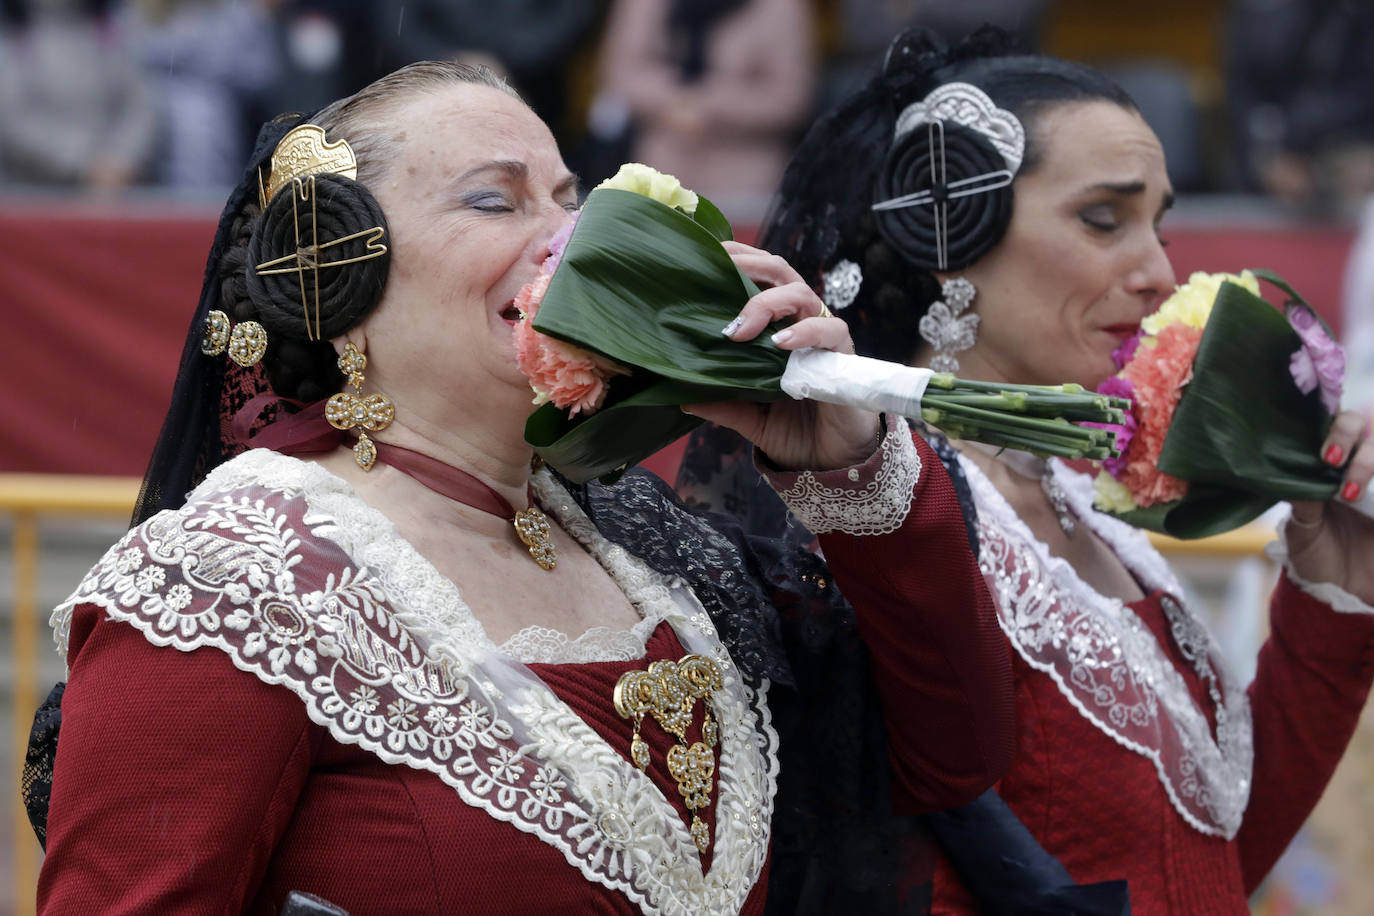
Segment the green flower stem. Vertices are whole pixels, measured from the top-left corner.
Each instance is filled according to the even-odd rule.
[[[1100,446],[1085,448],[1078,444],[1069,444],[1036,437],[1021,436],[1009,433],[1000,434],[977,428],[956,426],[939,428],[952,438],[981,442],[996,447],[1030,452],[1041,457],[1054,456],[1070,460],[1084,459],[1103,460],[1115,456],[1116,452]]]
[[[986,429],[1009,429],[1022,430],[1029,435],[1040,435],[1058,440],[1082,442],[1088,446],[1102,444],[1110,435],[1108,431],[1096,428],[1076,426],[1063,419],[1048,419],[982,409],[968,406],[956,400],[951,403],[939,397],[923,397],[923,405],[939,410],[946,416],[957,422],[962,420]]]
[[[970,393],[954,390],[927,394],[922,403],[956,404],[1004,413],[1014,413],[1051,419],[1060,418],[1076,422],[1124,423],[1123,410],[1108,404],[1109,398],[1066,395],[1056,398],[1035,396],[1022,392],[995,394]]]

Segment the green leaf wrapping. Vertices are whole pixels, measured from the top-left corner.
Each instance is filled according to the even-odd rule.
[[[731,341],[720,333],[759,288],[738,270],[719,242],[730,237],[730,226],[710,202],[700,197],[695,219],[641,195],[609,188],[590,193],[534,320],[535,329],[634,368],[631,378],[615,378],[603,407],[590,415],[568,419],[563,411],[547,403],[528,419],[525,438],[540,457],[576,483],[617,474],[685,434],[701,421],[682,413],[678,405],[732,399],[775,400],[785,396],[778,387],[788,354],[772,344],[767,331],[749,345]]]
[[[574,482],[612,478],[694,428],[700,421],[681,413],[680,405],[729,400],[773,401],[786,397],[780,385],[790,354],[772,343],[771,334],[791,321],[775,323],[748,343],[735,342],[720,333],[759,289],[741,273],[719,242],[730,237],[730,226],[710,202],[700,197],[694,217],[633,192],[601,188],[590,194],[532,323],[536,331],[594,352],[631,369],[631,375],[611,378],[603,406],[590,414],[570,418],[565,411],[547,403],[528,418],[524,437],[540,457]],[[951,434],[1072,458],[1106,452],[1112,442],[1106,433],[1070,424],[1069,419],[1117,422],[1122,404],[1071,386],[990,385],[940,376],[923,417]]]
[[[1301,347],[1301,340],[1284,315],[1265,300],[1232,282],[1222,283],[1194,359],[1192,380],[1184,389],[1163,444],[1158,469],[1190,483],[1183,499],[1120,516],[1131,524],[1184,539],[1220,534],[1253,520],[1279,500],[1329,500],[1336,493],[1342,473],[1320,461],[1320,449],[1331,422],[1317,391],[1303,395],[1293,380],[1289,367],[1292,354]],[[1300,298],[1285,282],[1268,272],[1254,271],[1295,298]]]

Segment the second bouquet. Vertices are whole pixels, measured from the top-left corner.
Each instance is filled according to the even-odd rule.
[[[1113,432],[1082,423],[1121,424],[1126,401],[1068,386],[987,385],[904,365],[825,351],[783,351],[770,341],[775,325],[745,345],[724,337],[720,331],[760,289],[740,272],[720,243],[733,237],[729,223],[709,201],[681,187],[674,178],[632,163],[590,193],[573,226],[555,239],[542,273],[515,301],[523,316],[515,331],[517,358],[541,405],[527,420],[525,439],[542,459],[574,482],[611,478],[693,429],[701,420],[681,412],[681,405],[727,400],[773,401],[791,396],[893,412],[929,423],[954,436],[1061,457],[1102,459],[1116,455]]]

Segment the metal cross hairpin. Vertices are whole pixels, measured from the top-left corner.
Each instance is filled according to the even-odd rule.
[[[937,268],[942,271],[948,270],[948,200],[992,191],[1010,185],[1015,177],[1009,169],[1000,169],[948,183],[943,120],[936,119],[927,123],[928,139],[933,152],[930,159],[931,187],[873,204],[871,210],[882,211],[922,205],[932,205],[935,225],[937,256]]]
[[[376,226],[322,243],[318,240],[318,221],[316,209],[316,185],[314,174],[303,178],[293,178],[292,205],[297,250],[291,254],[256,265],[255,270],[258,275],[297,273],[308,340],[320,339],[320,293],[319,270],[374,258],[387,253],[387,246],[381,241],[385,233],[383,226]],[[365,237],[365,254],[355,257],[329,261],[323,259],[325,250],[349,241]],[[298,202],[309,200],[311,207],[310,245],[302,245]],[[306,270],[312,271],[314,280],[314,324],[312,329],[310,311],[304,276]]]

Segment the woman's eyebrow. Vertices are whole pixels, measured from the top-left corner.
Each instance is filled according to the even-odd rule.
[[[1146,183],[1142,181],[1127,181],[1123,182],[1103,182],[1092,185],[1084,189],[1085,192],[1106,191],[1121,196],[1132,196],[1144,193],[1147,189]],[[1160,207],[1161,213],[1170,209],[1174,206],[1176,199],[1173,190],[1165,190]]]
[[[498,171],[503,173],[512,180],[523,181],[528,175],[528,168],[525,163],[517,160],[493,160],[477,165],[458,176],[458,181],[462,181],[479,174],[490,171]]]
[[[1128,196],[1143,193],[1146,189],[1146,184],[1142,181],[1128,181],[1124,182],[1102,182],[1087,187],[1084,191],[1094,191],[1105,190],[1123,196]]]

